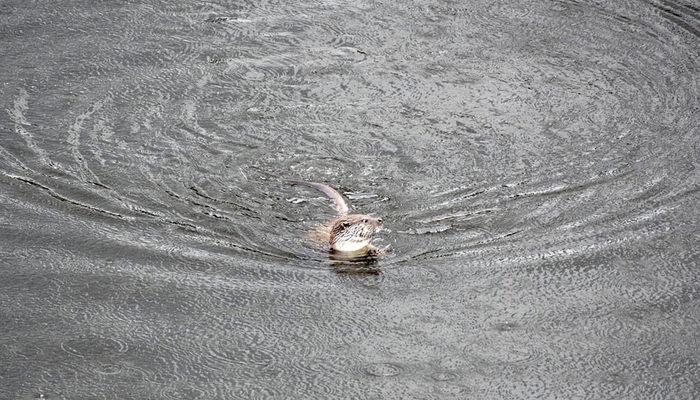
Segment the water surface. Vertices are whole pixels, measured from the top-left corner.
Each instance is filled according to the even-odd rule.
[[[26,2],[9,0],[0,5],[0,351],[0,399],[288,399],[467,399],[540,398],[694,399],[700,397],[700,291],[699,247],[700,5],[690,1],[390,1],[192,2],[183,1],[103,2],[86,1]],[[383,217],[389,230],[377,239],[394,252],[370,264],[334,264],[324,249],[307,240],[304,234],[335,215],[322,194],[288,185],[287,178],[327,182],[346,194],[354,210]]]

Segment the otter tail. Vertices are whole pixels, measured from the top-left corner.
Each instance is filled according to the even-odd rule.
[[[340,193],[331,187],[325,184],[320,183],[292,180],[291,183],[299,185],[304,185],[318,190],[322,192],[331,199],[334,203],[337,210],[339,214],[343,215],[347,214],[349,209],[346,202]]]

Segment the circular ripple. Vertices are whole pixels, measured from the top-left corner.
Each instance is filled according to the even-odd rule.
[[[454,360],[422,375],[437,388],[401,387],[407,397],[457,397],[458,371],[467,371],[475,397],[575,397],[691,398],[696,367],[691,356],[698,294],[695,244],[697,132],[697,10],[683,2],[476,2],[467,5],[389,2],[343,3],[168,4],[14,5],[4,35],[6,69],[2,70],[9,125],[0,143],[7,170],[1,187],[6,265],[2,289],[10,317],[9,362],[43,372],[40,378],[4,376],[8,387],[55,387],[67,397],[119,397],[112,379],[139,382],[145,398],[369,397],[395,388],[368,386],[366,380],[408,374],[398,363],[362,364],[352,349],[385,345],[396,354],[424,349],[425,366],[449,353]],[[396,226],[385,236],[396,252],[364,270],[335,268],[324,252],[303,240],[306,229],[335,215],[327,203],[286,188],[284,178],[331,181],[351,191],[378,194],[377,200],[352,196],[355,209],[383,215]],[[59,330],[51,337],[72,337],[62,327],[104,334],[64,340],[59,350],[37,323],[48,319]],[[307,201],[293,205],[285,199],[304,196]],[[391,326],[406,333],[396,342]],[[351,370],[361,379],[339,379]],[[31,330],[27,343],[16,339]],[[36,364],[55,359],[54,367]],[[425,346],[427,335],[439,338]]]
[[[431,375],[431,378],[436,381],[441,382],[446,382],[455,380],[459,377],[456,373],[448,371],[443,371],[441,372],[436,372]]]
[[[103,375],[117,375],[121,374],[124,370],[124,369],[121,365],[113,364],[99,364],[95,369],[96,372]]]
[[[128,344],[119,340],[101,337],[86,337],[84,338],[79,338],[66,340],[61,342],[60,347],[62,350],[72,355],[80,357],[88,357],[106,355],[119,355],[128,351]]]
[[[365,366],[363,369],[366,374],[377,377],[391,377],[399,375],[402,371],[402,369],[399,365],[390,363],[376,363]]]

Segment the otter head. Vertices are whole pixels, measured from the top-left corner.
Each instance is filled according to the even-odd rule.
[[[373,234],[381,229],[383,225],[382,219],[360,214],[352,214],[339,217],[334,223],[331,231],[330,240],[330,244],[333,250],[344,252],[356,252],[368,249]]]

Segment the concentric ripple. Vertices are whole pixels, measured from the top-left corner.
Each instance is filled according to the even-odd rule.
[[[453,1],[375,2],[369,1],[207,2],[159,1],[104,3],[69,0],[38,4],[13,1],[0,4],[0,83],[0,394],[0,398],[149,398],[154,399],[305,398],[601,398],[697,398],[699,309],[698,176],[700,109],[700,8],[689,1]],[[360,262],[338,262],[310,232],[336,218],[331,202],[321,194],[288,184],[290,179],[328,182],[347,197],[352,211],[383,217],[387,230],[376,235],[376,245],[390,247],[386,256]]]

